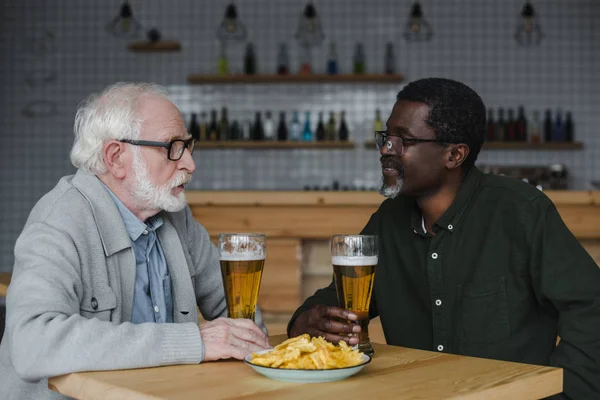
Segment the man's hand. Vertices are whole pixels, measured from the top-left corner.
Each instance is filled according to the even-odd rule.
[[[343,340],[352,345],[358,344],[359,340],[357,336],[348,336],[348,334],[360,332],[360,326],[351,322],[357,320],[357,315],[346,309],[333,306],[317,305],[301,313],[296,319],[290,331],[290,335],[293,337],[306,333],[314,337],[323,336],[328,342],[336,343]]]
[[[248,319],[241,319],[220,318],[206,323],[200,326],[200,334],[204,345],[205,351],[204,361],[209,361],[221,359],[233,358],[241,360],[249,353],[272,348],[269,343],[268,338],[260,328],[252,321]]]

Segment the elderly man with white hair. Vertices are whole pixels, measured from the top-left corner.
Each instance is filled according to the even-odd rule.
[[[48,399],[62,397],[47,388],[47,377],[81,371],[122,369],[205,362],[225,358],[241,359],[249,353],[270,347],[259,311],[255,321],[226,318],[226,305],[216,246],[211,243],[208,233],[193,217],[184,197],[184,187],[196,168],[192,156],[194,141],[188,134],[180,112],[168,98],[164,89],[156,85],[119,83],[92,96],[80,106],[75,119],[75,140],[70,159],[78,170],[75,175],[65,177],[35,205],[16,244],[13,277],[8,291],[6,331],[0,347],[0,399]],[[197,306],[207,322],[198,326]]]

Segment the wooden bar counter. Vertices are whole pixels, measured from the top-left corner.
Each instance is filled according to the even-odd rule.
[[[408,399],[424,398],[450,399],[536,399],[562,392],[562,369],[453,355],[378,344],[374,344],[375,354],[370,364],[357,374],[345,380],[325,383],[290,383],[272,380],[262,376],[240,361],[222,361],[193,365],[170,366],[165,367],[115,371],[74,373],[49,379],[49,386],[52,390],[81,400],[92,399],[240,399],[312,399],[319,398],[338,399],[349,398]],[[280,335],[272,338],[271,343],[276,344],[284,340],[284,336]]]

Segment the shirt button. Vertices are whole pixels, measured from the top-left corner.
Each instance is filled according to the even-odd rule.
[[[453,229],[453,225],[451,224],[449,224],[448,227],[449,230],[452,230]]]
[[[156,304],[154,307],[154,310],[157,314],[159,312],[159,308]]]
[[[98,308],[98,302],[96,298],[94,297],[92,297],[91,300],[91,305],[93,310],[97,310]]]
[[[444,346],[442,345],[438,345],[437,348],[437,350],[441,352],[442,350],[443,352]]]
[[[149,234],[148,233],[148,230],[144,230],[143,233],[145,235]]]
[[[415,230],[413,230],[415,234],[419,233]]]
[[[440,299],[438,299],[435,301],[435,305],[437,306],[441,306],[442,302]]]
[[[434,260],[438,258],[438,254],[434,252],[434,253],[431,254],[432,259],[434,259]]]

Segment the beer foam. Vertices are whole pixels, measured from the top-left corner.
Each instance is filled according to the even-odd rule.
[[[332,256],[332,265],[349,266],[365,266],[376,265],[378,261],[378,256]]]
[[[267,255],[263,253],[261,254],[253,254],[243,253],[233,252],[231,253],[222,253],[219,260],[228,261],[250,261],[265,260]]]

